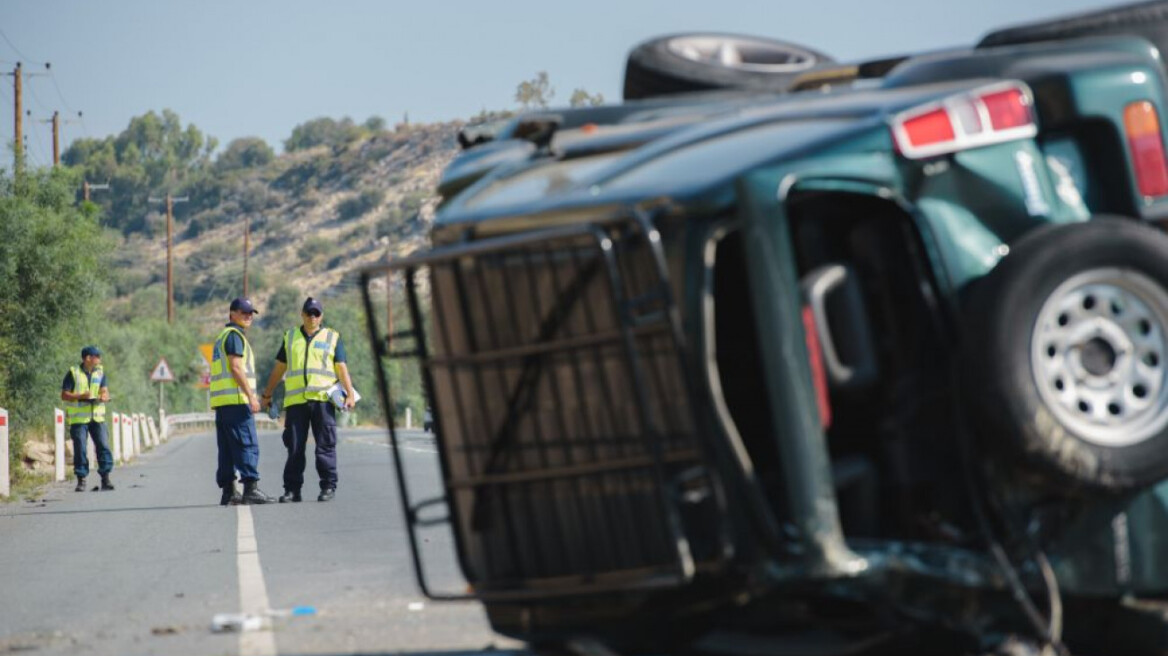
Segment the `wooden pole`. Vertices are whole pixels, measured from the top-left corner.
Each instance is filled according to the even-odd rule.
[[[14,154],[15,160],[14,171],[18,171],[21,169],[23,160],[23,145],[22,122],[23,113],[22,104],[22,64],[18,62],[13,73],[14,79],[14,95],[15,99],[14,104]]]
[[[170,193],[168,192],[165,199],[166,207],[166,236],[167,258],[166,268],[167,290],[167,318],[168,324],[173,324],[174,319],[173,292],[173,199]]]
[[[59,128],[60,124],[58,111],[54,111],[52,119],[52,132],[53,166],[55,167],[59,166],[60,162],[59,137]]]
[[[249,216],[245,215],[244,253],[243,264],[243,298],[249,298],[248,287],[248,265],[250,238],[250,220]]]

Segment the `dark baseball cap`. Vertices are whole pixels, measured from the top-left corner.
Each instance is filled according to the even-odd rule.
[[[312,297],[308,297],[302,308],[302,312],[308,313],[311,310],[315,310],[323,314],[323,307],[320,301]]]
[[[229,310],[234,312],[235,311],[258,314],[258,310],[256,310],[250,299],[244,298],[236,298],[231,302]]]
[[[102,352],[97,346],[89,345],[82,348],[81,353],[81,357],[84,358],[88,356],[93,356],[102,357]]]

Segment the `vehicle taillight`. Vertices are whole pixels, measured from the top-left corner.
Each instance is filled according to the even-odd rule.
[[[1019,82],[1007,82],[956,95],[901,112],[892,119],[891,126],[894,139],[899,152],[910,159],[931,157],[971,148],[1024,138],[1031,138],[1038,133],[1032,109],[1033,101],[1028,88]]]
[[[1168,194],[1168,167],[1157,113],[1153,104],[1148,101],[1137,101],[1127,105],[1124,110],[1124,123],[1126,135],[1136,174],[1137,187],[1143,196],[1150,197]]]
[[[989,114],[991,126],[995,130],[1004,130],[1027,125],[1033,123],[1030,108],[1030,103],[1020,88],[1012,88],[1007,90],[991,93],[983,94],[979,98]]]
[[[942,109],[938,109],[931,112],[904,121],[904,130],[909,142],[915,147],[921,147],[934,144],[952,141],[955,137],[954,129],[948,113]]]

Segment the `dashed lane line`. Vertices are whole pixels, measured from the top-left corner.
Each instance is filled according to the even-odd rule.
[[[238,505],[237,510],[237,566],[238,570],[241,613],[261,617],[267,617],[270,606],[261,567],[252,514],[249,505]],[[257,631],[240,631],[239,652],[241,656],[277,656],[275,637],[269,626]]]

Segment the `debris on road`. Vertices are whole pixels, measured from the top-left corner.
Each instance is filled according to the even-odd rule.
[[[154,635],[175,635],[185,630],[186,627],[178,625],[167,625],[165,626],[159,626],[151,628],[151,633]]]
[[[266,628],[270,625],[264,616],[238,613],[215,614],[212,621],[212,632],[218,633],[256,631]]]

